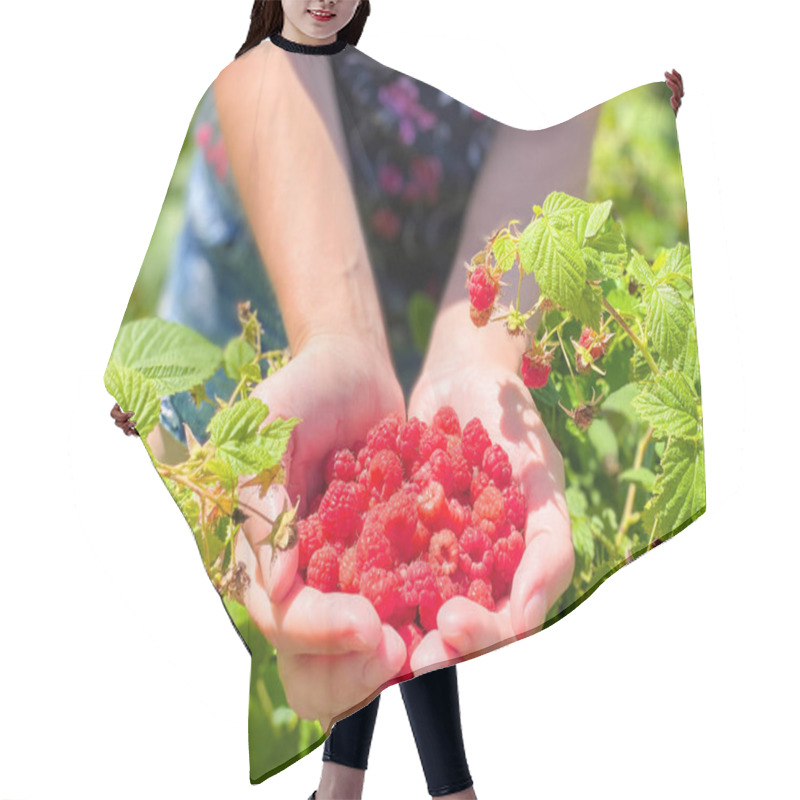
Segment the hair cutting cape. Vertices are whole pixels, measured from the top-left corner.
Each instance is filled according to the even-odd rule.
[[[249,708],[250,781],[261,782],[321,745],[336,720],[354,712],[391,684],[509,645],[565,616],[622,566],[679,532],[706,510],[700,382],[686,208],[676,127],[675,78],[639,86],[548,129],[525,130],[503,124],[426,83],[381,63],[350,44],[295,49],[273,35],[226,67],[197,105],[105,373],[119,427],[140,437],[157,473],[188,521],[187,559],[198,556],[252,659]],[[349,291],[328,277],[350,257],[367,261],[391,365],[405,396],[406,412],[384,413],[363,400],[370,377],[357,362],[332,376],[322,359],[314,381],[301,372],[284,324],[291,311],[276,285],[302,269],[308,290]],[[437,364],[453,362],[441,382],[423,370],[428,347],[437,348]],[[279,378],[283,389],[274,409],[264,399]],[[348,365],[344,336],[329,361]],[[154,523],[151,537],[184,535]],[[481,349],[492,340],[498,354],[495,366]],[[518,102],[531,102],[536,86],[526,83]],[[223,681],[216,697],[242,697]],[[287,296],[302,304],[304,285]]]

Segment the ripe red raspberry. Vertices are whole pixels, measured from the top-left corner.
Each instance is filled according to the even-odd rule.
[[[470,578],[459,567],[451,577],[451,581],[455,589],[457,595],[466,596],[470,583]]]
[[[413,653],[424,635],[423,631],[412,621],[395,626],[397,631],[405,643],[407,652],[406,659],[398,674],[403,679],[411,676],[412,672],[410,664]]]
[[[405,602],[409,605],[415,606],[434,603],[437,597],[436,577],[427,561],[423,560],[416,560],[409,564],[406,572],[403,590]]]
[[[494,561],[492,547],[492,540],[486,534],[469,525],[464,531],[459,541],[459,565],[462,571],[472,579],[479,578],[488,579],[491,574]]]
[[[450,496],[454,488],[454,477],[452,464],[445,450],[441,449],[436,449],[431,454],[428,460],[432,480],[438,481],[442,486],[446,496]]]
[[[400,595],[401,588],[399,579],[393,571],[374,567],[362,573],[360,580],[359,593],[367,598],[374,606],[382,622],[386,622],[394,611]]]
[[[437,628],[437,618],[438,612],[441,607],[447,600],[456,595],[456,591],[449,577],[444,575],[436,577],[435,585],[436,591],[435,597],[426,596],[425,600],[419,604],[419,616],[421,625],[424,631],[429,631]]]
[[[550,360],[546,355],[527,352],[522,357],[522,366],[521,370],[522,378],[522,382],[530,389],[540,389],[547,383],[552,367]]]
[[[413,417],[400,426],[397,438],[397,446],[398,454],[402,461],[406,474],[411,474],[414,462],[422,460],[420,454],[420,439],[424,430],[427,426],[419,418]]]
[[[420,521],[418,521],[412,539],[410,560],[423,553],[427,552],[432,534],[430,530]]]
[[[465,497],[469,492],[473,474],[473,470],[468,461],[465,455],[461,442],[452,437],[448,443],[447,452],[451,466],[454,480],[454,492]]]
[[[476,471],[473,476],[470,487],[470,502],[473,506],[479,496],[491,482],[489,475],[481,471]]]
[[[422,490],[417,499],[417,509],[420,520],[429,528],[435,526],[447,509],[445,493],[441,484],[436,481],[431,481]]]
[[[465,456],[470,466],[475,466],[480,467],[482,463],[485,451],[491,446],[491,440],[485,428],[478,418],[473,418],[464,427],[461,445]]]
[[[435,574],[449,576],[455,573],[459,563],[459,555],[458,538],[452,530],[443,529],[432,536],[429,544],[428,561]]]
[[[494,485],[488,485],[475,501],[473,508],[474,514],[478,520],[483,519],[493,522],[497,526],[502,525],[506,519],[506,510],[505,501],[502,492]]]
[[[389,569],[393,567],[393,557],[391,543],[383,531],[384,527],[381,517],[377,516],[365,521],[364,527],[356,543],[356,557],[358,569],[363,573],[374,567]]]
[[[473,510],[473,518],[472,527],[489,537],[492,543],[498,538],[498,529],[494,522],[485,519],[477,518]]]
[[[393,495],[385,505],[383,515],[385,534],[391,543],[394,554],[399,561],[410,561],[416,554],[414,547],[414,535],[417,529],[418,519],[416,504],[416,495],[404,490],[400,490]]]
[[[502,491],[503,496],[505,503],[507,518],[514,527],[522,531],[524,530],[526,525],[527,509],[525,498],[516,482],[512,482],[506,487]]]
[[[403,416],[398,412],[386,417],[371,428],[367,435],[367,446],[375,453],[384,449],[388,449],[397,452],[397,438],[400,427],[403,422]]]
[[[403,470],[401,460],[395,452],[384,448],[376,453],[371,460],[368,472],[368,485],[372,494],[381,500],[388,500],[401,486],[403,479]]]
[[[505,537],[499,538],[493,543],[494,567],[494,572],[507,582],[511,582],[524,554],[525,544],[522,534],[517,530],[513,530],[511,534]]]
[[[422,434],[420,440],[420,456],[423,461],[428,461],[432,453],[438,449],[446,450],[447,446],[447,436],[441,432],[429,426]]]
[[[484,452],[482,468],[500,490],[504,488],[511,482],[512,472],[510,462],[507,454],[503,448],[498,444],[494,444]]]
[[[342,449],[331,452],[326,460],[325,469],[325,480],[328,485],[335,480],[340,480],[346,482],[350,482],[354,480],[356,472],[356,461],[354,453],[348,449]]]
[[[492,594],[491,586],[487,581],[480,578],[474,578],[470,584],[467,596],[470,600],[478,603],[489,610],[494,612],[495,604]]]
[[[447,435],[452,436],[461,436],[461,429],[458,417],[454,409],[449,406],[443,406],[435,413],[432,424],[434,428]]]
[[[358,593],[360,577],[360,572],[358,569],[356,548],[354,546],[345,550],[339,561],[339,571],[338,578],[340,591],[351,593]]]
[[[306,584],[323,592],[331,592],[336,591],[338,585],[339,563],[339,555],[331,544],[326,543],[313,553],[309,562],[306,578]]]
[[[305,518],[298,520],[297,527],[299,547],[298,569],[302,570],[307,568],[312,554],[321,547],[326,542],[324,532],[317,513],[315,513]]]
[[[447,501],[447,519],[443,524],[454,532],[459,537],[470,520],[470,513],[469,509],[461,504],[456,498]]]
[[[319,517],[328,539],[338,538],[346,540],[351,538],[356,532],[359,524],[358,515],[358,501],[355,484],[335,479],[329,486],[324,495],[319,508]]]
[[[490,274],[490,272],[485,264],[477,267],[470,274],[468,280],[468,286],[471,306],[475,311],[479,312],[491,309],[495,302],[499,287],[499,279]]]

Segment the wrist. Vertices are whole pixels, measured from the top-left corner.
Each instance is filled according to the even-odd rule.
[[[506,369],[514,373],[518,372],[523,355],[530,345],[530,333],[510,334],[503,322],[491,322],[479,328],[470,320],[469,299],[459,299],[450,303],[439,311],[422,371],[438,374],[460,368],[465,364],[478,363]]]

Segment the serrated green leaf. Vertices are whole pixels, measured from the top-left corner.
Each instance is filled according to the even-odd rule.
[[[596,330],[600,328],[600,323],[601,311],[603,307],[603,294],[600,287],[592,284],[584,283],[584,286],[579,296],[569,309],[582,323]]]
[[[670,272],[675,272],[691,278],[691,259],[689,247],[683,243],[679,243],[666,253],[665,265],[665,269]]]
[[[649,339],[661,358],[669,363],[686,347],[689,329],[694,323],[692,311],[685,298],[672,286],[661,284],[655,286],[649,294],[646,324]]]
[[[673,361],[672,368],[684,374],[692,385],[696,384],[700,377],[699,366],[699,359],[695,325],[691,325],[688,331],[686,344],[682,351],[677,355]]]
[[[587,280],[601,280],[605,278],[610,278],[614,279],[619,278],[622,274],[623,267],[620,260],[606,253],[600,252],[589,246],[582,248],[582,254],[587,265]]]
[[[112,351],[111,359],[140,373],[153,382],[157,393],[162,396],[189,390],[210,378],[221,365],[223,351],[200,334],[181,324],[156,318],[148,318],[125,323],[120,329]]]
[[[286,419],[276,419],[259,431],[259,427],[268,414],[268,407],[258,398],[250,397],[235,404],[231,407],[218,412],[208,425],[210,441],[217,449],[217,457],[227,464],[238,476],[254,474],[273,467],[279,463],[285,451],[292,430],[300,420],[296,418]]]
[[[223,361],[225,373],[227,377],[233,380],[239,381],[242,376],[242,371],[244,367],[254,362],[256,355],[255,349],[247,342],[240,338],[235,338],[228,342],[223,353]]]
[[[607,200],[601,203],[592,203],[590,207],[590,212],[585,232],[585,238],[591,238],[597,235],[610,215],[612,204],[612,200]]]
[[[520,262],[524,271],[529,274],[533,272],[542,293],[561,306],[569,310],[580,296],[586,279],[587,267],[571,228],[560,228],[548,215],[543,215],[528,225],[521,235],[519,245]]]
[[[688,519],[704,508],[706,504],[704,450],[701,441],[691,441],[683,439],[671,439],[661,461],[662,473],[657,476],[654,495],[646,505],[650,527],[656,514],[656,536],[667,536]]]
[[[574,214],[586,213],[590,211],[590,204],[586,201],[563,192],[555,191],[549,194],[545,199],[542,208],[543,214],[556,218],[571,219]]]
[[[112,359],[107,366],[104,376],[105,388],[115,399],[124,412],[133,412],[132,419],[141,438],[145,439],[158,423],[160,414],[160,398],[154,383],[139,372]]]
[[[633,408],[643,420],[654,426],[654,436],[658,438],[668,436],[692,439],[702,437],[702,430],[698,417],[698,404],[692,387],[683,373],[674,370],[670,370],[655,377],[652,382],[645,384],[640,392],[633,400]]]
[[[516,255],[516,244],[509,234],[505,233],[494,240],[492,250],[497,267],[504,273],[508,271],[514,266]]]
[[[408,308],[408,320],[410,329],[415,346],[419,352],[424,353],[427,349],[437,309],[434,300],[424,291],[415,291],[409,299]]]
[[[619,480],[635,483],[642,486],[648,493],[652,493],[654,486],[656,476],[651,470],[644,467],[626,469],[618,475]]]
[[[607,293],[606,298],[613,308],[623,314],[633,314],[638,303],[636,297],[625,290],[614,288]]]
[[[627,265],[627,272],[633,279],[647,291],[652,289],[655,283],[651,267],[640,253],[632,248],[630,258]]]

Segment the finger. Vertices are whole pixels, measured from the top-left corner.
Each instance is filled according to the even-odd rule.
[[[276,521],[280,514],[289,510],[291,506],[289,495],[283,485],[274,484],[269,486],[263,498],[258,496],[258,491],[244,492],[246,505],[257,509],[266,519],[244,508],[249,519],[242,526],[253,550],[257,554],[265,587],[272,602],[280,603],[294,582],[298,564],[298,547],[294,546],[284,550],[277,548],[273,559],[273,548],[270,543],[271,525],[267,520]]]
[[[574,568],[574,552],[568,518],[565,524],[557,518],[558,527],[538,529],[532,533],[514,577],[510,597],[512,628],[516,636],[523,636],[540,629],[544,622],[548,610],[568,586],[571,580]]]
[[[438,612],[438,629],[444,642],[450,646],[462,656],[466,656],[487,648],[494,647],[505,641],[509,641],[515,638],[509,610],[509,601],[506,597],[494,612],[465,597],[457,596],[446,601]]]
[[[240,530],[236,536],[234,543],[236,562],[244,562],[248,579],[242,594],[242,598],[249,615],[258,628],[271,644],[275,645],[276,631],[276,624],[272,611],[272,607],[263,583],[262,575],[257,558],[246,536]]]
[[[376,648],[369,652],[355,652],[338,655],[294,655],[278,651],[278,669],[286,693],[287,701],[298,715],[306,719],[327,719],[344,714],[391,681],[402,667],[406,657],[406,645],[391,625],[383,624]]]
[[[459,658],[459,653],[445,642],[438,630],[434,629],[426,634],[415,649],[410,661],[410,667],[416,677],[427,672],[446,666]]]
[[[298,580],[291,588],[284,601],[273,609],[279,640],[275,647],[296,654],[338,655],[352,651],[371,651],[378,647],[381,637],[381,621],[373,605],[362,595],[339,592],[322,592],[312,587],[305,586],[298,575]]]

